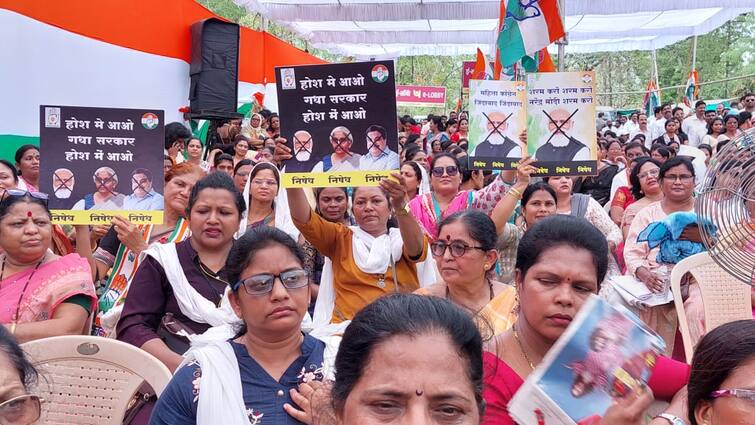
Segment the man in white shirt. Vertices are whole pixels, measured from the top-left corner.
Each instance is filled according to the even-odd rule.
[[[634,138],[638,134],[644,135],[645,139],[645,147],[650,149],[652,145],[652,135],[650,130],[648,126],[648,117],[644,113],[640,113],[638,119],[638,128],[629,134],[629,138],[630,140]]]
[[[661,136],[665,131],[665,124],[666,120],[672,117],[672,109],[670,104],[664,104],[661,108],[661,118],[655,120],[650,128],[651,132],[651,139],[655,139]]]
[[[624,125],[624,129],[626,133],[630,135],[630,140],[633,132],[635,132],[639,127],[639,112],[632,112],[629,117],[629,119]]]
[[[601,134],[605,135],[604,134],[608,131],[612,132],[618,136],[617,132],[618,128],[613,121],[609,119],[609,120],[606,121],[606,125],[601,130]]]
[[[682,131],[688,135],[688,144],[693,147],[699,146],[707,133],[707,122],[704,117],[706,105],[705,101],[699,100],[695,103],[695,114],[686,118],[682,123]]]

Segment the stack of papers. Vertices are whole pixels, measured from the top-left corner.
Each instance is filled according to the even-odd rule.
[[[655,293],[650,291],[644,283],[631,276],[618,276],[611,279],[615,289],[627,303],[633,306],[646,307],[650,307],[667,304],[673,301],[673,297],[672,292],[668,288],[661,292]]]

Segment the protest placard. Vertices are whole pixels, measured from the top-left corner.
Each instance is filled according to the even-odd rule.
[[[644,324],[639,318],[621,305],[613,306],[597,296],[591,295],[572,322],[509,402],[508,411],[517,423],[528,424],[543,423],[551,425],[573,425],[577,423],[588,422],[603,414],[614,401],[624,398],[646,385],[657,358],[665,349],[664,341]]]
[[[595,84],[593,71],[582,71],[578,72],[527,73],[527,111],[528,145],[529,155],[537,158],[538,175],[596,175],[598,153],[595,126]]]
[[[393,61],[374,61],[366,62],[302,66],[276,68],[278,101],[280,113],[281,134],[287,141],[294,157],[285,163],[285,172],[282,176],[283,185],[287,187],[374,186],[383,178],[399,168],[396,99]]]
[[[518,135],[526,129],[526,87],[524,81],[470,80],[470,88],[468,150],[470,156],[469,160],[471,169],[515,169],[522,156],[523,149]]]
[[[129,109],[41,105],[40,110],[40,190],[48,195],[53,222],[59,224],[109,224],[115,215],[122,216],[137,224],[158,224],[163,222],[163,198],[164,174],[163,169],[164,111],[151,109]]]

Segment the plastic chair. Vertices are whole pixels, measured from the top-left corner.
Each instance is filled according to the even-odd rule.
[[[168,368],[152,355],[131,345],[116,340],[92,336],[59,336],[32,341],[21,345],[40,374],[38,394],[46,401],[42,404],[42,415],[39,423],[72,424],[121,424],[129,404],[139,388],[146,382],[158,396],[162,393],[172,376]]]
[[[687,273],[691,273],[699,287],[704,307],[705,330],[707,332],[723,324],[738,320],[752,319],[751,300],[750,295],[751,287],[732,276],[716,264],[706,251],[689,257],[677,263],[672,270],[670,278],[675,307],[679,320],[679,327],[683,342],[687,364],[691,363],[694,347],[686,317],[680,289],[682,277]]]

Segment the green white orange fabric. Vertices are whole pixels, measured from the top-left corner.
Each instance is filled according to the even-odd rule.
[[[652,117],[656,107],[660,106],[660,98],[661,100],[660,92],[654,79],[651,79],[648,83],[645,94],[643,100],[643,109],[647,117]]]
[[[499,34],[497,42],[502,66],[510,66],[525,55],[532,55],[563,36],[564,32],[563,25],[558,9],[557,0],[508,0],[506,4],[506,13],[503,26]]]
[[[689,73],[686,85],[684,95],[684,104],[691,108],[695,105],[694,104],[698,97],[700,89],[699,85],[698,76],[697,70],[693,70]]]
[[[216,16],[194,0],[176,0],[157,2],[146,0],[126,0],[112,1],[84,0],[49,1],[0,0],[0,39],[10,41],[0,44],[0,56],[5,59],[0,70],[0,91],[4,99],[0,104],[0,158],[10,159],[21,144],[38,143],[39,127],[39,104],[48,104],[134,108],[146,107],[164,109],[167,122],[184,120],[179,108],[189,104],[189,64],[191,57],[191,23]],[[324,63],[317,58],[291,46],[269,34],[242,27],[239,51],[239,99],[241,103],[250,102],[252,94],[261,91],[266,94],[265,101],[275,107],[274,67],[278,65]]]

